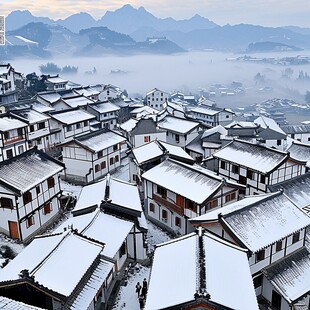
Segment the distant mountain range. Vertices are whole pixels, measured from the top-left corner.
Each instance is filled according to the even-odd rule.
[[[243,52],[249,50],[262,51],[301,50],[310,48],[310,29],[291,26],[274,28],[244,24],[219,26],[208,19],[197,14],[188,20],[176,20],[172,18],[159,19],[141,7],[137,9],[128,4],[112,12],[108,11],[98,21],[87,13],[81,13],[75,14],[63,20],[53,20],[47,17],[35,17],[28,11],[13,11],[6,17],[7,46],[0,48],[0,56],[31,55],[38,57],[45,57],[52,55],[66,54],[71,55],[99,55],[103,53],[119,53],[124,54],[143,53],[176,53],[188,50],[204,50],[209,49],[225,51]]]

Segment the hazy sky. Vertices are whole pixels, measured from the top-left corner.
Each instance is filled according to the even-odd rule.
[[[191,17],[197,13],[221,25],[228,24],[248,23],[269,26],[295,25],[310,28],[310,0],[185,0],[137,0],[133,1],[111,0],[43,0],[39,1],[27,0],[0,0],[0,14],[7,14],[13,10],[29,10],[36,16],[47,16],[56,19],[63,19],[72,14],[80,12],[89,12],[96,20],[104,15],[107,10],[114,10],[128,3],[137,8],[142,6],[154,15],[161,18],[169,17],[170,16],[176,19],[186,19]]]

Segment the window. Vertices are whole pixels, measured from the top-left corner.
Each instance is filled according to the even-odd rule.
[[[4,139],[6,140],[10,139],[10,134],[7,130],[5,133],[4,131]]]
[[[113,147],[113,151],[117,151],[118,149],[118,145],[114,145]]]
[[[254,285],[254,287],[255,289],[261,287],[263,282],[263,275],[260,275],[258,276],[253,279]]]
[[[266,177],[263,175],[261,175],[260,178],[260,183],[265,184],[266,180]]]
[[[76,129],[80,129],[81,127],[81,123],[77,123],[76,125]]]
[[[256,257],[257,261],[261,261],[265,259],[265,250],[263,249],[264,250],[259,250],[261,251],[257,252]]]
[[[24,205],[32,201],[32,195],[30,191],[26,192],[23,194],[23,201]]]
[[[231,200],[235,200],[236,198],[236,192],[232,192],[234,193],[231,193]]]
[[[177,133],[175,136],[175,140],[177,144],[178,143],[180,142],[180,137]]]
[[[106,161],[103,161],[101,164],[101,170],[105,169],[106,167]]]
[[[4,197],[1,197],[0,200],[1,208],[13,209],[13,203],[12,199]]]
[[[119,161],[119,155],[116,155],[115,158],[115,163]]]
[[[181,227],[181,219],[179,217],[175,217],[175,226]]]
[[[155,213],[155,205],[152,203],[150,203],[149,208],[150,212]]]
[[[277,146],[280,146],[281,144],[281,140],[277,140]]]
[[[42,122],[38,123],[38,129],[44,129],[45,127],[45,122]]]
[[[41,138],[39,138],[36,140],[38,145],[42,143],[42,142]]]
[[[226,163],[223,161],[221,161],[220,164],[220,168],[222,169],[226,169]]]
[[[239,166],[233,165],[232,166],[232,172],[236,174],[239,174]]]
[[[50,214],[52,210],[51,203],[46,203],[43,208],[43,213],[44,215],[49,214]]]
[[[187,200],[186,203],[186,208],[195,212],[196,212],[196,207],[195,203],[189,200]]]
[[[247,170],[247,178],[253,180],[254,179],[254,175],[253,171],[249,170]]]
[[[176,195],[176,204],[181,207],[185,206],[184,205],[184,198],[182,196],[178,195]]]
[[[300,232],[295,233],[293,234],[292,243],[293,244],[298,242],[300,238]]]
[[[24,152],[24,148],[22,144],[21,146],[18,146],[18,154],[20,154]]]
[[[34,125],[30,125],[29,127],[29,131],[32,132],[34,132]]]
[[[231,198],[230,194],[229,194],[225,196],[225,203],[229,202],[231,199]]]
[[[167,222],[167,211],[166,210],[162,210],[162,220],[163,222]]]
[[[310,137],[308,137],[308,141],[310,141]]]
[[[167,196],[167,189],[164,188],[158,185],[157,186],[157,193],[161,195],[162,197],[166,198]]]
[[[30,226],[34,225],[34,219],[33,215],[27,218],[27,228],[32,227]]]
[[[87,127],[88,125],[88,121],[84,121],[84,127]]]
[[[101,165],[97,164],[95,166],[95,173],[100,171],[100,166]]]
[[[18,128],[17,130],[17,134],[19,137],[23,136],[23,129],[22,128]]]
[[[146,143],[150,141],[150,136],[144,136],[144,142]]]
[[[104,157],[103,156],[103,151],[102,150],[98,152],[98,158]]]
[[[114,157],[110,158],[110,165],[113,165],[114,163],[114,158],[112,158]]]
[[[55,182],[53,177],[50,177],[47,181],[48,187],[49,189],[54,187],[55,186]]]
[[[282,250],[282,241],[277,241],[276,244],[276,252],[278,252]]]
[[[39,195],[41,191],[40,185],[39,185],[37,186],[36,187],[36,191],[37,195]]]
[[[6,151],[6,155],[7,159],[9,159],[13,157],[13,153],[12,149],[10,149]]]
[[[66,128],[67,132],[72,131],[72,125],[68,125]]]

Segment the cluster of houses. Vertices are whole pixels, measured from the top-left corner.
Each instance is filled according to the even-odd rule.
[[[262,306],[280,310],[296,309],[303,310],[310,308],[310,247],[308,229],[310,225],[310,149],[309,132],[305,125],[280,127],[274,120],[261,115],[252,121],[239,121],[231,110],[217,107],[211,101],[202,99],[194,104],[195,98],[178,93],[170,94],[156,88],[147,93],[144,99],[128,98],[120,88],[110,85],[82,86],[56,76],[46,78],[47,90],[39,93],[33,99],[21,100],[6,95],[1,97],[0,134],[0,232],[27,245],[23,251],[0,271],[0,303],[26,309],[110,309],[112,293],[119,285],[128,262],[152,261],[145,310],[172,309],[255,310]],[[52,232],[45,232],[62,214],[62,179],[83,187],[69,218]],[[147,247],[147,219],[176,237],[170,241],[156,246],[154,253],[149,258]],[[22,77],[9,65],[0,65],[0,77],[11,82],[11,93],[15,91],[15,79]],[[120,167],[124,157],[128,162],[128,180],[120,180],[113,175]]]

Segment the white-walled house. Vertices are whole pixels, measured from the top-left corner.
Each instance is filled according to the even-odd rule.
[[[310,269],[310,254],[306,248],[306,231],[310,225],[310,217],[293,203],[283,192],[279,192],[250,196],[224,207],[212,210],[201,216],[190,221],[195,226],[202,226],[207,230],[249,251],[249,263],[257,296],[261,296],[277,309],[283,310],[294,309],[293,304],[310,294],[310,283],[309,279]],[[296,254],[299,260],[302,256],[303,263],[299,265],[296,259]],[[289,266],[290,272],[282,264]]]
[[[1,206],[0,213],[0,227],[1,231],[11,237],[25,242],[41,231],[53,222],[59,215],[60,209],[59,196],[61,192],[60,184],[59,180],[61,172],[65,169],[64,164],[34,148],[0,164],[0,202]]]
[[[27,132],[27,139],[29,148],[35,146],[39,149],[47,152],[50,148],[51,140],[52,140],[51,135],[50,126],[49,124],[50,116],[39,112],[33,109],[29,108],[30,109],[23,109],[12,111],[10,115],[15,115],[24,121],[28,123]]]
[[[281,126],[281,129],[290,137],[302,143],[309,144],[310,144],[310,125],[306,124],[302,125],[287,125]]]
[[[51,119],[50,120],[50,129],[54,134],[52,137],[53,141],[51,142],[55,145],[66,142],[73,139],[73,138],[83,134],[90,133],[91,130],[90,123],[91,120],[95,119],[95,116],[85,111],[78,108],[73,109],[61,111],[50,112]]]
[[[205,160],[205,164],[210,170],[214,171],[219,175],[226,177],[239,183],[247,186],[246,194],[261,193],[268,192],[267,187],[303,174],[306,172],[306,162],[302,161],[298,161],[293,158],[291,158],[289,153],[280,151],[276,149],[266,147],[241,140],[236,139],[231,142],[218,151],[213,153],[211,157]]]
[[[94,101],[98,101],[99,99],[99,97],[100,91],[99,91],[97,86],[88,86],[84,87],[80,87],[74,88],[74,92],[75,92],[80,95],[82,95],[88,98],[93,100]]]
[[[153,108],[158,110],[162,110],[164,106],[165,101],[167,101],[169,97],[169,93],[163,91],[156,88],[155,88],[150,91],[146,93],[145,100],[145,104]]]
[[[14,157],[28,150],[27,135],[27,126],[28,126],[27,122],[23,121],[19,118],[15,116],[10,113],[0,114],[0,162]]]
[[[121,145],[126,142],[126,138],[117,133],[106,129],[102,129],[88,134],[77,137],[61,145],[63,162],[66,166],[65,179],[81,183],[89,183],[102,177],[120,167],[121,151]]]
[[[157,124],[159,128],[166,131],[166,141],[171,144],[179,146],[184,147],[197,137],[199,133],[200,127],[200,123],[180,118],[169,116],[167,116]]]
[[[68,83],[68,80],[62,79],[58,74],[54,76],[52,76],[48,75],[45,81],[46,86],[48,91],[61,91],[66,90],[66,87]]]
[[[244,190],[245,187],[234,182],[228,181],[221,177],[217,176],[212,172],[197,165],[190,165],[173,160],[168,159],[143,173],[142,177],[144,184],[144,188],[145,208],[148,218],[167,230],[173,233],[183,235],[192,231],[193,229],[188,220],[206,213],[210,209],[227,204],[238,199],[240,189]]]
[[[86,108],[87,105],[95,102],[94,100],[90,99],[89,98],[82,95],[75,94],[71,96],[63,96],[60,101],[59,99],[56,103],[53,104],[53,108],[58,111],[63,110],[80,107],[82,108]]]
[[[20,82],[23,79],[21,74],[15,71],[15,69],[9,64],[0,64],[0,105],[3,103],[15,102],[18,99],[16,87],[16,83],[19,79]]]
[[[88,105],[86,109],[90,113],[96,116],[96,120],[101,123],[99,127],[102,128],[115,129],[117,125],[118,111],[119,113],[120,108],[112,103],[108,101],[104,102],[98,102],[91,104]]]
[[[146,300],[145,310],[164,309],[178,310],[182,309],[193,310],[203,309],[222,310],[258,310],[258,305],[247,260],[247,254],[245,250],[239,247],[233,245],[209,233],[198,231],[156,246],[150,275],[148,292]]]

